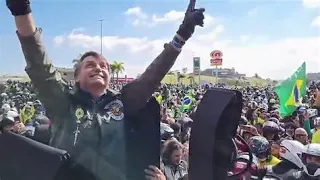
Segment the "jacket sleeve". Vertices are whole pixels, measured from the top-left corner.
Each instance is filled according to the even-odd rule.
[[[62,79],[60,74],[57,70],[52,64],[51,60],[49,59],[41,38],[41,29],[37,29],[33,35],[29,36],[20,36],[18,32],[17,32],[25,58],[27,65],[25,69],[32,82],[39,93],[39,97],[44,104],[47,110],[49,115],[54,116],[61,114],[68,109],[68,102],[66,94],[66,85]],[[59,119],[52,118],[53,122]]]
[[[122,91],[124,98],[125,102],[129,102],[130,105],[126,107],[127,111],[131,112],[135,112],[143,108],[151,97],[153,92],[160,86],[162,80],[168,71],[170,70],[177,58],[181,51],[176,50],[171,44],[165,44],[165,48],[158,57],[156,57],[154,61],[150,64],[143,74],[137,79],[123,87]]]
[[[304,122],[304,126],[303,127],[306,131],[310,138],[311,135],[312,137],[311,129],[310,120],[305,120]]]

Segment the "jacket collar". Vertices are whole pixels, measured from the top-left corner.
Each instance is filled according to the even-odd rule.
[[[109,89],[101,96],[97,99],[95,100],[92,95],[88,92],[80,88],[76,88],[74,92],[69,95],[71,95],[70,97],[72,101],[72,102],[76,102],[77,104],[81,104],[87,107],[92,107],[95,105],[93,104],[98,104],[98,106],[104,105],[108,102],[112,100],[115,95],[121,94],[119,92]]]

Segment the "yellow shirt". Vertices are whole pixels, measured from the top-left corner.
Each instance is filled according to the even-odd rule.
[[[161,104],[162,104],[162,97],[163,96],[159,95],[155,97],[158,103]]]
[[[265,121],[265,120],[259,117],[258,118],[257,120],[254,120],[254,124],[252,125],[255,125],[259,123],[260,124],[264,125]]]
[[[26,106],[24,106],[20,112],[20,113],[19,117],[21,122],[24,124],[28,123],[33,117],[34,116],[35,110],[33,106],[31,106],[31,109],[29,113],[26,113]]]
[[[271,155],[271,158],[269,160],[262,162],[259,161],[259,166],[262,167],[268,166],[271,165],[273,166],[276,165],[282,161],[280,160],[276,157]]]
[[[312,138],[311,144],[312,143],[316,143],[320,144],[320,130],[317,130],[317,131],[313,133]]]

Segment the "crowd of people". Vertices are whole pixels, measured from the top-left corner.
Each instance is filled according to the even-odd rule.
[[[252,168],[242,176],[243,178],[255,176],[259,177],[268,176],[274,176],[286,179],[294,178],[299,179],[320,179],[320,118],[319,114],[320,100],[320,83],[311,83],[308,89],[307,96],[304,97],[303,102],[291,116],[281,117],[279,110],[279,101],[277,96],[272,87],[222,87],[236,89],[242,92],[243,98],[243,109],[241,118],[239,120],[238,135],[235,139],[238,146],[238,151],[241,157],[248,160],[248,152],[252,153],[254,158]],[[179,85],[163,84],[153,95],[161,106],[161,164],[160,168],[166,180],[174,180],[186,177],[188,170],[188,157],[189,139],[193,121],[189,115],[195,111],[197,106],[207,89],[215,86],[211,84],[207,84],[202,86],[177,84]],[[50,131],[46,134],[35,135],[36,129],[50,126],[50,121],[46,114],[46,110],[37,96],[37,92],[29,82],[22,83],[8,80],[6,83],[1,84],[1,110],[0,123],[1,131],[10,130],[43,143],[49,144],[50,136]],[[230,174],[237,173],[243,169],[245,162],[237,161],[235,168],[230,170]],[[242,138],[247,143],[242,143],[238,138]],[[110,85],[116,87],[116,83]]]

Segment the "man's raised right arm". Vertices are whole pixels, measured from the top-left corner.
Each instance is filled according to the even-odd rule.
[[[23,4],[25,0],[7,0],[7,5],[14,16],[17,29],[17,34],[19,38],[23,52],[27,65],[25,69],[32,82],[36,88],[39,92],[40,98],[45,105],[49,115],[55,116],[63,112],[61,110],[68,110],[68,105],[65,91],[67,86],[65,86],[60,74],[52,64],[51,60],[49,59],[41,38],[41,29],[36,28],[35,23],[30,10],[29,12],[21,13],[23,11],[18,8],[12,8],[12,4],[9,3],[12,1],[14,6],[17,1]],[[19,9],[21,14],[18,13],[13,11],[19,11]]]

